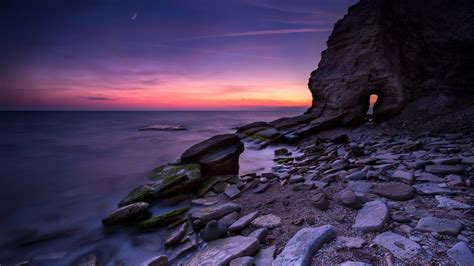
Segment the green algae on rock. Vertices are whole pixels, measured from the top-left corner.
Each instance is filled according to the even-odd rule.
[[[153,217],[142,222],[138,225],[140,229],[146,230],[150,230],[169,225],[170,224],[177,221],[183,217],[186,212],[190,209],[188,208],[179,208],[181,209],[172,210],[163,214]]]

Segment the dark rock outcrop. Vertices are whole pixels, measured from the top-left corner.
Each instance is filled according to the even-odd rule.
[[[237,135],[233,134],[224,134],[220,135],[217,135],[194,145],[185,151],[181,157],[181,162],[186,163],[200,163],[203,175],[211,176],[212,175],[238,174],[239,168],[239,156],[244,150],[244,146]]]

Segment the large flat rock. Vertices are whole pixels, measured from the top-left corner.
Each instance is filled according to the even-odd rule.
[[[188,263],[187,265],[191,266],[206,265],[228,265],[230,261],[236,258],[247,256],[252,256],[258,251],[259,247],[259,241],[255,238],[251,237],[237,236],[221,239],[211,242],[206,246],[195,254]]]
[[[364,204],[362,208],[358,212],[356,217],[355,224],[351,227],[358,230],[363,232],[376,231],[380,231],[389,218],[389,211],[387,206],[383,202],[379,201],[372,201]]]
[[[196,220],[196,219],[204,221],[210,221],[208,220],[218,219],[232,212],[236,211],[240,211],[242,208],[240,205],[232,202],[228,202],[223,204],[207,207],[201,209],[194,212],[190,215],[191,219]]]
[[[304,228],[298,231],[288,242],[283,250],[274,261],[273,266],[287,266],[310,265],[312,259],[315,254],[323,245],[336,237],[336,231],[332,225],[325,225],[315,228]]]
[[[256,212],[253,212],[241,217],[231,225],[229,227],[229,231],[236,231],[240,230],[244,228],[254,219],[259,215],[259,211],[254,211]]]
[[[417,255],[421,249],[420,245],[413,241],[407,238],[392,232],[385,232],[378,235],[373,241],[374,243],[387,249],[396,257],[400,259],[408,259],[413,257]]]
[[[375,194],[389,199],[402,201],[411,199],[413,197],[415,190],[412,186],[402,183],[390,183],[388,184],[384,184],[378,185],[374,188],[372,192]]]
[[[133,204],[122,207],[115,210],[108,214],[101,222],[105,225],[112,225],[131,221],[138,218],[146,216],[150,214],[148,210],[150,206],[150,204],[143,202],[138,202]]]
[[[441,234],[445,234],[453,236],[456,236],[462,228],[462,224],[458,221],[444,218],[430,217],[425,217],[420,219],[415,229],[419,231],[426,232],[435,232]]]

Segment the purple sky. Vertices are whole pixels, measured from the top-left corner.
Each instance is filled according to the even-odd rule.
[[[333,24],[347,12],[348,7],[356,2],[347,0],[275,0],[271,1],[257,0],[136,0],[132,1],[102,0],[62,1],[8,0],[1,3],[0,16],[2,41],[0,45],[0,110],[146,110],[245,109],[266,106],[306,106],[310,104],[311,97],[306,85],[309,73],[316,68]]]

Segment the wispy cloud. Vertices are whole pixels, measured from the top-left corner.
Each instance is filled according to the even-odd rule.
[[[287,29],[267,30],[249,31],[243,32],[227,33],[214,35],[204,36],[201,38],[222,37],[232,37],[253,36],[265,35],[286,34],[302,33],[317,32],[329,32],[332,30],[328,28],[300,28],[298,29]]]
[[[342,15],[341,13],[325,11],[326,10],[316,10],[313,8],[306,6],[301,5],[303,4],[296,4],[292,1],[287,1],[279,3],[278,1],[273,1],[271,2],[263,0],[244,0],[245,3],[249,5],[258,7],[271,10],[278,11],[286,13],[305,14],[311,14],[321,16],[335,16],[339,17]],[[313,3],[312,6],[316,6]]]
[[[89,100],[98,101],[112,101],[116,99],[106,97],[94,96],[83,96],[82,98]]]

